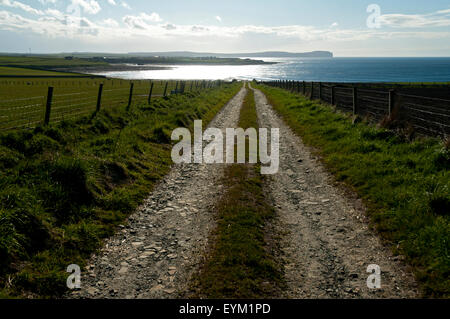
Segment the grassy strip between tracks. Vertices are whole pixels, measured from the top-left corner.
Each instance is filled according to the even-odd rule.
[[[172,162],[170,158],[171,146],[170,138],[171,130],[177,127],[191,127],[194,119],[202,119],[205,123],[209,122],[228,100],[240,90],[240,84],[226,84],[221,87],[192,93],[173,95],[165,99],[154,100],[151,105],[143,104],[134,104],[128,113],[123,106],[102,111],[95,117],[87,117],[26,131],[11,132],[0,135],[0,297],[47,297],[58,296],[66,291],[67,266],[71,264],[85,265],[85,261],[101,244],[102,239],[112,235],[115,230],[149,193],[156,182],[168,172]]]
[[[273,248],[268,245],[268,228],[267,222],[274,218],[275,211],[267,202],[263,189],[263,177],[260,173],[260,165],[242,164],[233,164],[226,168],[224,179],[225,193],[216,207],[217,228],[210,239],[213,243],[204,265],[194,281],[194,297],[211,298],[230,298],[234,299],[249,298],[267,298],[278,296],[282,282],[282,276],[271,252]],[[240,115],[239,127],[246,129],[250,127],[257,129],[257,117],[253,91],[249,90],[244,102]]]
[[[332,108],[280,89],[258,86],[264,92],[275,109],[303,140],[307,144],[315,148],[325,164],[338,181],[356,191],[364,200],[368,207],[368,212],[375,227],[398,254],[403,255],[412,267],[423,290],[424,295],[430,297],[450,297],[450,147],[449,142],[428,138],[407,141],[391,132],[366,123],[352,124],[352,120],[349,116],[334,112]]]

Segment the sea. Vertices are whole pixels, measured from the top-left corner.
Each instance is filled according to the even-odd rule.
[[[255,79],[260,81],[281,80],[313,81],[322,82],[450,82],[450,57],[442,58],[354,58],[336,57],[334,58],[252,58],[269,62],[278,62],[274,64],[254,65],[172,65],[170,70],[164,70],[105,72],[97,74],[115,78],[128,79],[156,79],[193,80],[251,80]]]

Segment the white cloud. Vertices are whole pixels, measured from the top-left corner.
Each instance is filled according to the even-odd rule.
[[[7,7],[16,8],[26,11],[26,12],[38,15],[43,15],[44,13],[40,10],[38,10],[28,5],[18,1],[10,0],[0,0],[0,5],[7,6]]]
[[[115,20],[111,18],[109,18],[104,20],[100,23],[103,25],[109,27],[118,27],[119,25],[119,23]]]
[[[107,0],[107,2],[111,5],[116,6],[117,5],[115,1],[116,0]]]
[[[140,15],[136,16],[128,15],[124,17],[123,18],[123,22],[130,28],[142,29],[143,30],[151,28],[151,24],[154,23],[163,21],[162,20],[158,13],[152,13],[149,15],[145,13],[141,13]]]
[[[222,22],[222,18],[220,16],[216,16],[215,19],[220,22]]]
[[[44,12],[49,16],[54,17],[61,20],[64,19],[65,19],[66,15],[58,10],[49,8]]]
[[[72,0],[72,4],[76,6],[77,5],[81,7],[85,13],[92,14],[94,15],[101,11],[101,7],[97,1],[95,0]]]
[[[339,26],[340,25],[336,22],[335,22],[331,24],[331,28],[335,28]]]
[[[56,0],[39,0],[40,3],[44,5],[50,4],[54,4],[58,1]]]
[[[435,27],[443,27],[450,26],[450,9],[447,9],[428,14],[415,14],[411,15],[403,14],[385,14],[380,17],[380,21],[384,26],[400,28],[412,28]]]
[[[131,8],[128,3],[127,3],[123,1],[121,2],[121,6],[129,10],[131,10]]]

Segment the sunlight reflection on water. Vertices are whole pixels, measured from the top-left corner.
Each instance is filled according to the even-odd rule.
[[[256,65],[244,66],[222,65],[213,66],[199,65],[185,65],[181,66],[170,66],[174,69],[168,70],[129,71],[99,73],[110,77],[126,79],[164,79],[187,80],[191,79],[202,80],[229,80],[233,79],[246,80],[250,80],[255,78],[260,79],[270,79],[264,76],[270,72],[276,72],[276,70],[268,70],[269,65]]]
[[[198,80],[229,80],[233,79],[244,80],[272,80],[276,79],[291,80],[343,82],[444,82],[450,81],[450,58],[254,58],[270,62],[280,62],[276,64],[252,65],[174,65],[172,70],[130,71],[96,73],[110,77],[126,79],[151,79]]]

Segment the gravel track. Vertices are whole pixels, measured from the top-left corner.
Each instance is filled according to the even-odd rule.
[[[127,224],[115,235],[106,241],[104,247],[100,253],[92,257],[87,268],[82,274],[81,289],[70,294],[68,298],[116,298],[139,299],[178,298],[183,297],[187,290],[189,280],[200,264],[207,248],[210,231],[216,226],[212,213],[214,206],[222,191],[223,186],[219,184],[224,173],[224,165],[183,164],[174,166],[171,171],[155,188],[143,205],[129,217]],[[246,91],[243,87],[240,92],[225,106],[211,122],[208,126],[224,129],[230,127],[236,127]]]
[[[383,246],[375,233],[369,227],[362,202],[356,199],[349,199],[338,187],[334,186],[332,178],[325,170],[320,162],[274,111],[261,91],[254,90],[260,127],[280,128],[280,171],[270,177],[267,187],[278,215],[276,226],[282,239],[280,244],[285,266],[285,276],[289,288],[286,297],[291,298],[412,298],[419,296],[413,276],[406,270],[402,261]],[[378,264],[381,269],[381,289],[368,289],[366,281],[369,275],[366,271],[369,264]]]
[[[369,229],[364,207],[360,200],[347,196],[337,187],[320,162],[274,111],[261,91],[254,90],[260,127],[280,128],[280,169],[278,173],[269,177],[265,187],[278,213],[273,226],[280,238],[279,247],[288,288],[282,297],[293,298],[413,298],[419,296],[416,283],[400,258],[394,256],[382,244],[375,233]],[[208,246],[208,238],[215,225],[213,213],[215,204],[223,192],[222,179],[226,165],[184,164],[174,166],[171,171],[156,187],[141,207],[129,217],[128,221],[117,234],[107,240],[102,250],[92,257],[87,267],[82,273],[81,290],[72,292],[67,298],[126,298],[130,299],[165,298],[182,298],[187,296],[190,279],[202,263]],[[236,127],[246,90],[242,89],[220,112],[208,126],[222,129]],[[381,289],[369,289],[365,282],[369,275],[366,271],[368,264],[378,264],[381,269]]]

